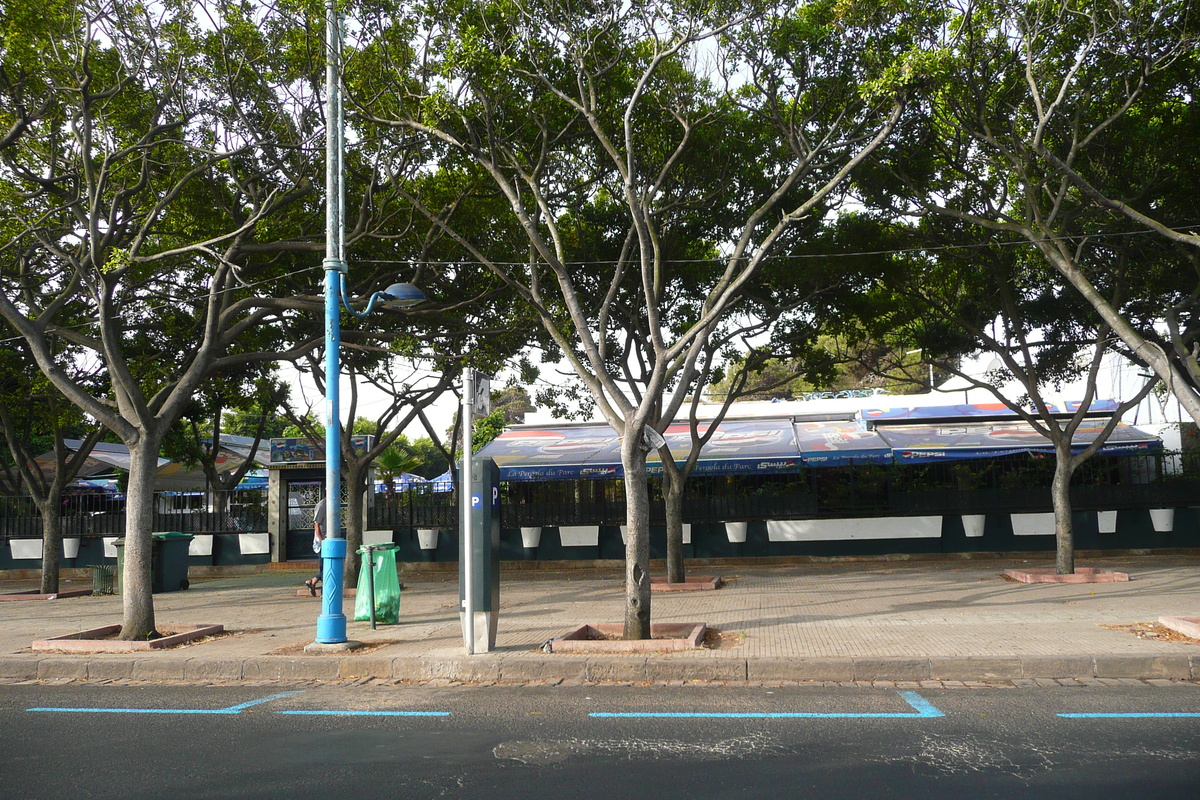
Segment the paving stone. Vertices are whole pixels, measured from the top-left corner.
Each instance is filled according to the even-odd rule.
[[[604,658],[587,658],[587,680],[592,681],[631,681],[644,682],[649,680],[647,668],[647,658],[639,656],[626,656],[619,658],[612,657]]]
[[[346,656],[339,660],[339,677],[346,678],[358,677],[371,678],[390,678],[393,674],[393,659],[384,657],[360,656]]]
[[[87,677],[87,659],[83,658],[70,659],[66,658],[43,658],[37,664],[37,678],[42,679],[82,679]]]
[[[38,660],[32,658],[10,657],[0,657],[0,675],[7,679],[28,680],[36,678],[38,671]]]
[[[126,659],[113,659],[91,658],[88,663],[87,678],[96,680],[128,679],[132,677],[133,662]]]
[[[185,667],[188,659],[180,658],[159,657],[157,658],[139,658],[133,660],[130,677],[136,680],[158,681],[167,680],[184,680]]]
[[[490,655],[466,656],[458,662],[458,670],[453,677],[459,680],[469,682],[496,681],[501,679],[502,671],[502,663],[500,659]]]
[[[854,659],[854,676],[856,680],[918,680],[932,678],[930,664],[928,659]]]
[[[849,681],[854,679],[854,662],[850,659],[794,658],[757,658],[746,660],[745,668],[748,679],[770,681],[776,680],[797,681],[811,680],[834,681]]]
[[[247,679],[300,680],[309,679],[326,680],[337,679],[341,660],[335,656],[311,656],[302,658],[268,657],[257,659],[247,659],[243,664],[243,674]]]
[[[1174,655],[1145,656],[1141,655],[1097,655],[1095,659],[1096,675],[1101,677],[1134,678],[1172,678],[1189,679],[1191,675],[1191,666],[1187,656]]]
[[[1021,660],[1015,657],[987,658],[968,657],[964,658],[930,658],[931,674],[937,678],[955,680],[978,680],[1011,679],[1023,677]]]
[[[694,659],[682,660],[660,659],[651,657],[647,659],[645,667],[648,680],[657,681],[678,678],[687,681],[734,681],[740,683],[746,681],[746,662],[742,660],[709,658],[702,660]]]
[[[516,682],[553,677],[562,679],[564,683],[568,681],[582,682],[587,676],[587,658],[582,656],[557,655],[559,656],[548,656],[544,659],[508,658],[500,661],[500,676],[502,680]]]
[[[1094,658],[1081,656],[1028,656],[1021,659],[1022,669],[1021,677],[1028,678],[1094,677]]]
[[[240,680],[243,676],[243,662],[239,659],[190,659],[184,663],[184,675],[186,680],[204,681],[209,680]]]

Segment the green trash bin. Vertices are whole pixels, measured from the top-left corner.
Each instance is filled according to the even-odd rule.
[[[190,543],[194,537],[189,534],[178,532],[157,532],[152,534],[153,543],[152,592],[169,592],[188,589],[190,584],[188,578],[188,560]]]
[[[116,553],[116,563],[114,581],[114,590],[116,595],[123,595],[124,557],[124,550],[125,538],[118,538],[113,543]]]
[[[169,592],[187,589],[190,585],[188,577],[188,556],[192,535],[178,532],[162,532],[152,534],[151,567],[151,589],[153,593]],[[123,594],[124,557],[125,538],[120,538],[114,542],[117,552],[116,583],[116,594]]]

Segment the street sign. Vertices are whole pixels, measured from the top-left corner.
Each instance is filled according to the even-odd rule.
[[[481,417],[488,416],[491,412],[490,385],[490,377],[476,371],[474,383],[474,396],[472,406],[472,411],[474,416]]]

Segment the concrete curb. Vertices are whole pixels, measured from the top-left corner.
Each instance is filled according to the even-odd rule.
[[[413,681],[447,680],[467,682],[591,681],[663,682],[672,681],[735,683],[770,681],[894,682],[923,681],[981,682],[1073,679],[1200,680],[1200,655],[1113,655],[898,658],[833,658],[749,659],[648,655],[614,657],[576,655],[521,657],[486,655],[442,659],[429,657],[265,656],[242,659],[155,658],[140,654],[129,659],[110,656],[19,655],[0,657],[0,678],[23,680],[77,679],[123,679],[165,681],[192,681],[335,680],[349,678],[374,678]]]

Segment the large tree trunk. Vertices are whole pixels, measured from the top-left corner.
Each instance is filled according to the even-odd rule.
[[[683,552],[683,528],[682,513],[684,481],[682,476],[664,467],[663,478],[663,487],[666,521],[667,571],[667,580],[671,583],[683,583],[686,579]]]
[[[627,509],[626,562],[626,600],[623,639],[650,639],[651,601],[649,566],[649,496],[646,471],[646,455],[640,429],[634,432],[627,426],[622,441],[622,459]]]
[[[120,640],[144,640],[156,634],[152,594],[152,537],[154,493],[160,441],[144,438],[135,445],[130,447],[130,471],[127,491],[122,583],[123,605],[123,618]]]
[[[347,493],[347,507],[342,521],[346,529],[347,552],[344,564],[344,588],[356,588],[361,564],[361,558],[357,551],[362,546],[365,479],[369,471],[369,466],[357,467],[347,463],[344,477]]]
[[[1051,494],[1055,520],[1056,552],[1056,573],[1062,575],[1073,574],[1075,570],[1072,510],[1069,491],[1073,471],[1072,457],[1069,443],[1062,447],[1056,447],[1056,459],[1055,470],[1051,488]]]
[[[42,521],[42,538],[43,544],[40,592],[45,595],[59,592],[61,562],[63,551],[63,541],[61,519],[61,492],[57,487],[57,479],[50,488],[46,497],[42,500],[35,499]]]

